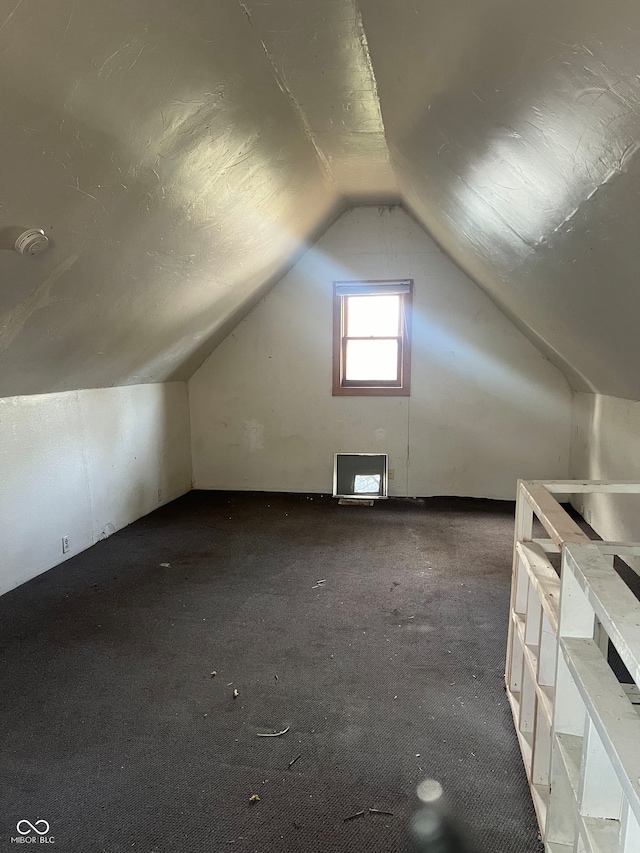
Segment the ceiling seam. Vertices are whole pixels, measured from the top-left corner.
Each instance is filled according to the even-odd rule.
[[[271,67],[277,83],[280,89],[290,102],[302,126],[306,136],[313,147],[321,167],[324,178],[333,185],[334,183],[329,163],[325,155],[315,141],[314,135],[306,115],[289,88],[285,79],[277,67],[264,41],[261,37],[255,24],[251,11],[243,0],[238,0],[240,6],[247,18],[261,45],[265,55]]]
[[[355,14],[356,25],[359,33],[360,42],[370,75],[375,95],[375,101],[377,105],[379,120],[383,130],[387,158],[387,162],[392,171],[397,183],[397,179],[395,167],[392,161],[381,104],[377,81],[374,70],[373,63],[364,25],[363,17],[357,0],[353,0],[353,6]]]
[[[365,58],[370,75],[375,95],[375,99],[378,109],[379,119],[383,132],[388,165],[393,175],[396,185],[399,197],[402,201],[404,196],[400,188],[396,166],[391,155],[383,113],[377,80],[373,66],[373,62],[365,29],[363,16],[359,5],[358,0],[353,0],[353,4],[355,15],[356,25],[360,35],[360,42]]]

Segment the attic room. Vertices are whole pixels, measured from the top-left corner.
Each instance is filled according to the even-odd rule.
[[[48,842],[62,851],[209,851],[419,853],[636,853],[640,848],[640,339],[637,334],[640,207],[640,7],[628,0],[524,4],[493,0],[316,0],[153,0],[0,0],[0,650],[0,850]],[[339,457],[382,460],[381,474],[362,467],[368,486],[337,489]]]

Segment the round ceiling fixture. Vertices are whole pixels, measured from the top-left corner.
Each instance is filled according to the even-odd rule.
[[[15,248],[17,252],[33,256],[37,255],[46,250],[49,240],[42,229],[28,229],[21,234],[15,241]]]

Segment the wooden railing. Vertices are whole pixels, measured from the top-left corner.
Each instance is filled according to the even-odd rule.
[[[633,708],[640,708],[640,643],[640,604],[612,567],[613,556],[640,556],[640,544],[592,541],[555,499],[554,494],[572,495],[581,492],[640,493],[639,483],[567,481],[518,481],[512,587],[506,671],[506,688],[546,853],[640,853],[640,719]],[[616,648],[635,683],[621,686],[607,662],[609,642]],[[627,765],[615,758],[625,737],[637,740],[637,759],[629,750]],[[613,722],[613,705],[602,706],[601,695],[614,702],[618,718],[626,721],[619,733]],[[534,519],[538,519],[548,537],[534,538]],[[562,552],[560,571],[553,567],[550,554]]]

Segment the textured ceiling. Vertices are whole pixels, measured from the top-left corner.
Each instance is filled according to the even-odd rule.
[[[630,0],[428,0],[90,0],[0,0],[0,283],[0,396],[185,378],[320,231],[348,204],[401,202],[563,371],[576,388],[640,399],[640,338],[637,334],[640,256],[640,6]],[[25,259],[9,249],[17,233],[27,227],[43,227],[53,243],[45,255]]]

